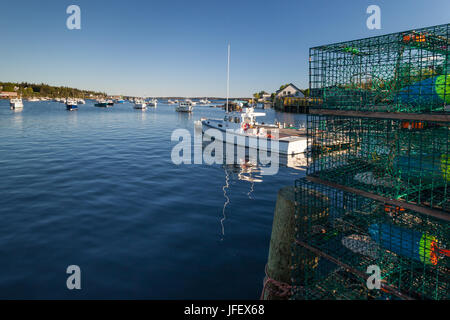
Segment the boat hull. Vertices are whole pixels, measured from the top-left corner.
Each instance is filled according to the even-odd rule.
[[[193,108],[191,106],[187,107],[182,107],[178,106],[177,108],[176,106],[176,111],[179,112],[183,112],[188,113],[192,112]]]
[[[256,149],[268,152],[274,152],[285,155],[293,155],[298,154],[305,153],[307,149],[307,137],[287,140],[277,140],[269,138],[265,138],[243,134],[238,133],[235,131],[231,130],[228,132],[224,129],[209,124],[204,119],[202,122],[202,132],[205,133],[209,129],[215,129],[221,131],[222,135],[218,137],[222,142],[231,143],[225,139],[226,133],[231,140],[232,137],[233,144],[239,146],[249,148],[254,148],[256,145]],[[260,144],[261,140],[265,140],[267,142]],[[278,146],[276,144],[278,141]]]
[[[23,103],[10,103],[10,108],[13,109],[22,109],[23,107]]]

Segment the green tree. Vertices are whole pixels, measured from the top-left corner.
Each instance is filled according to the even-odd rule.
[[[3,86],[3,91],[11,92],[16,91],[14,90],[15,86],[15,85],[11,83],[5,83]]]
[[[309,88],[301,91],[303,92],[303,93],[305,97],[309,97],[310,96],[310,92]]]

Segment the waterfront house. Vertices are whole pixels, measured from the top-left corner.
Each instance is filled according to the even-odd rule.
[[[18,95],[17,92],[11,92],[4,91],[0,92],[0,99],[6,99],[17,98]]]
[[[302,91],[293,84],[291,83],[282,89],[277,91],[276,93],[276,97],[278,98],[289,97],[293,97],[304,98],[304,95]]]

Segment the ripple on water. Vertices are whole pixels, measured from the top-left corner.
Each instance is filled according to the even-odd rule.
[[[2,193],[0,200],[0,253],[2,260],[0,267],[0,298],[257,298],[260,293],[268,249],[277,190],[284,185],[290,185],[303,172],[283,167],[276,176],[263,176],[260,184],[239,180],[238,170],[218,165],[174,165],[170,158],[171,149],[176,143],[169,140],[173,129],[185,128],[193,132],[193,121],[203,117],[223,117],[223,111],[214,108],[198,107],[191,116],[176,113],[172,106],[162,105],[144,112],[136,112],[130,104],[116,105],[109,109],[94,108],[90,101],[76,112],[66,112],[62,104],[51,102],[26,103],[22,113],[12,113],[5,101],[0,101],[0,189]],[[70,292],[65,287],[65,268],[71,264],[78,264],[82,270],[82,291]],[[223,190],[228,174],[229,184],[226,192],[230,201],[222,217],[225,200]],[[266,121],[276,118],[282,121],[283,114],[275,114],[269,110]],[[297,121],[305,121],[299,115]]]

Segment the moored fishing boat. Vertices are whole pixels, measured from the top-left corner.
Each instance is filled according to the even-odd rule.
[[[178,112],[188,112],[188,113],[192,112],[193,108],[193,107],[190,103],[186,101],[181,101],[183,102],[179,102],[179,103],[175,110]]]
[[[19,109],[23,108],[23,102],[21,98],[13,98],[15,99],[10,99],[10,109]]]
[[[198,104],[190,99],[185,99],[185,102],[192,106],[196,106],[194,105]]]
[[[209,104],[212,102],[210,101],[206,98],[202,99],[198,102],[201,104],[206,104],[204,105]]]
[[[66,109],[70,111],[77,110],[78,108],[77,104],[77,100],[76,99],[72,99],[68,98],[66,100]]]
[[[98,102],[93,105],[96,107],[106,107],[104,108],[108,107],[108,104],[106,100],[102,99],[96,101]]]
[[[133,108],[135,109],[139,109],[144,110],[147,108],[147,105],[144,100],[137,100],[136,98],[135,103]]]
[[[153,107],[157,107],[157,102],[158,102],[156,98],[153,98],[152,100],[148,102],[148,106]]]
[[[228,46],[227,83],[227,95],[225,107],[226,114],[223,120],[217,119],[201,119],[202,132],[208,134],[207,129],[214,129],[219,130],[222,134],[214,137],[226,143],[234,144],[243,147],[255,148],[261,150],[278,153],[279,154],[293,155],[306,152],[307,148],[307,143],[306,130],[290,129],[282,129],[277,125],[266,124],[262,123],[260,124],[256,121],[256,117],[261,116],[265,116],[265,113],[259,112],[254,112],[254,108],[248,107],[242,109],[242,112],[233,112],[229,113],[229,75],[230,53],[230,46]],[[240,101],[235,102],[240,104]]]
[[[256,121],[256,117],[261,116],[265,116],[265,113],[254,112],[254,108],[244,108],[243,112],[227,113],[223,120],[217,119],[201,119],[202,130],[204,133],[210,128],[219,130],[223,133],[221,137],[215,137],[224,142],[229,142],[244,147],[254,147],[262,150],[275,152],[281,154],[292,155],[306,152],[307,144],[306,130],[302,129],[288,129],[280,128],[276,125],[270,124],[261,124]],[[258,143],[262,139],[266,139],[267,143]]]

